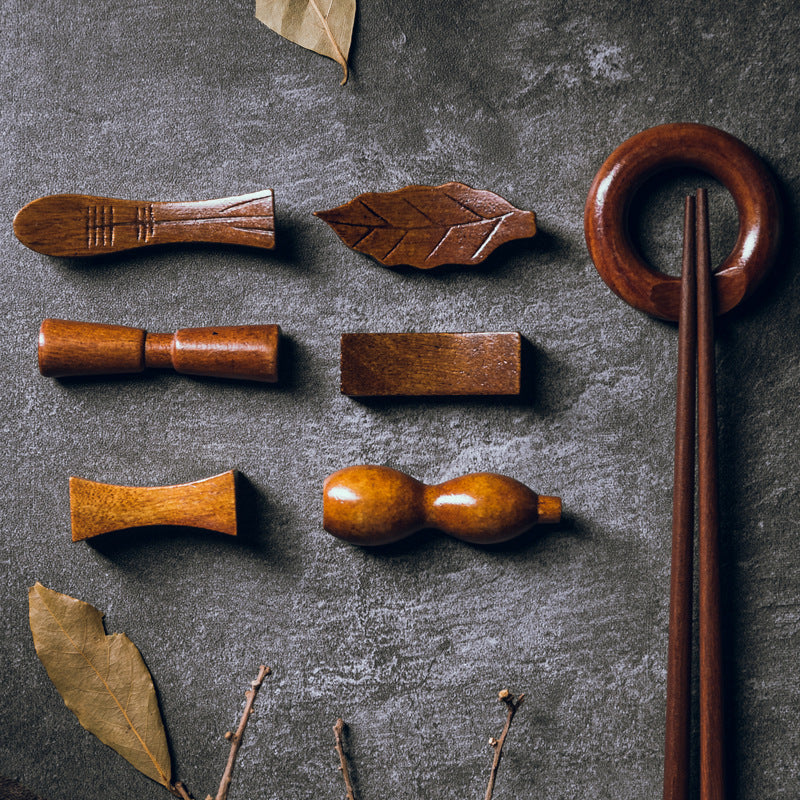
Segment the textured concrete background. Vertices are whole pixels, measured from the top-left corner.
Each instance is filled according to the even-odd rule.
[[[37,580],[105,610],[108,631],[125,631],[140,648],[158,688],[178,776],[200,797],[215,789],[227,754],[222,735],[239,718],[243,689],[264,660],[276,671],[259,698],[236,774],[233,798],[343,797],[329,726],[341,714],[349,725],[360,798],[482,798],[492,755],[486,740],[503,726],[498,688],[529,694],[509,739],[495,798],[655,798],[661,792],[676,331],[622,304],[601,282],[585,252],[582,206],[592,177],[614,146],[649,125],[696,120],[723,128],[751,144],[778,176],[787,208],[787,244],[775,274],[753,301],[721,322],[718,344],[726,663],[732,799],[796,800],[800,791],[797,442],[798,332],[798,44],[800,8],[793,0],[659,3],[586,2],[361,2],[355,27],[351,81],[341,88],[336,64],[283,40],[255,20],[250,1],[2,2],[2,311],[4,322],[3,610],[0,769],[51,800],[168,796],[80,727],[60,699],[35,655],[27,622],[27,587]],[[479,469],[502,472],[565,500],[565,524],[496,549],[470,547],[432,532],[379,552],[359,550],[331,538],[321,528],[321,481],[338,467],[365,462],[393,465],[431,483]],[[140,199],[200,199],[266,188],[276,189],[279,247],[274,253],[207,247],[164,249],[87,262],[51,259],[24,249],[12,235],[11,218],[26,201],[54,192],[85,192]],[[454,179],[489,189],[538,214],[542,233],[532,242],[506,245],[479,268],[425,272],[387,269],[347,248],[310,212],[342,203],[358,193]],[[161,331],[206,324],[280,323],[289,338],[285,381],[275,388],[167,375],[58,382],[37,375],[35,349],[37,326],[48,316],[128,324]],[[354,402],[338,393],[338,337],[342,331],[475,330],[520,330],[534,349],[533,390],[522,400]],[[72,545],[69,532],[68,475],[136,485],[176,484],[234,468],[248,477],[257,506],[243,541],[174,529]],[[635,215],[636,235],[651,261],[668,270],[679,260],[682,195],[700,180],[685,174],[656,181]],[[735,210],[724,191],[712,184],[714,252],[722,258],[735,238]]]

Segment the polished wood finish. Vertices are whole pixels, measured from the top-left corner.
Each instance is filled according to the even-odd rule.
[[[663,800],[689,800],[691,697],[691,668],[694,513],[696,354],[696,278],[695,199],[691,197],[685,199],[684,233],[679,330],[674,469],[669,631],[667,673],[664,779]]]
[[[347,395],[359,397],[404,396],[518,395],[521,387],[521,335],[515,332],[489,333],[348,333],[341,336],[341,392]]]
[[[689,166],[708,172],[725,186],[734,198],[739,216],[739,234],[733,250],[713,277],[717,313],[724,313],[735,306],[755,289],[777,256],[781,226],[781,210],[776,186],[764,164],[743,142],[724,132],[705,125],[679,123],[660,126],[643,131],[625,142],[611,154],[595,176],[585,206],[585,236],[590,254],[602,278],[615,293],[632,306],[660,318],[676,321],[679,313],[680,279],[658,272],[648,265],[634,247],[629,233],[628,212],[635,193],[647,179],[658,172],[674,166]]]
[[[667,686],[667,715],[665,739],[664,800],[689,800],[689,745],[691,721],[690,670],[692,614],[692,548],[694,493],[695,386],[697,390],[697,455],[699,520],[698,531],[699,658],[700,800],[725,800],[723,692],[718,535],[718,472],[716,438],[716,392],[714,340],[714,303],[709,242],[707,192],[700,188],[696,200],[696,215],[693,199],[688,197],[684,231],[684,250],[679,337],[674,499],[673,504],[673,545]]]
[[[173,334],[148,333],[144,330],[124,326],[53,319],[43,321],[39,334],[38,347],[39,368],[42,376],[57,377],[140,372],[149,367],[175,369],[178,373],[269,382],[277,382],[280,329],[278,325],[229,326],[182,329]]]
[[[329,224],[347,246],[371,256],[386,266],[407,265],[426,270],[444,264],[474,265],[481,262],[500,245],[510,240],[532,237],[536,232],[535,213],[517,209],[501,197],[489,191],[473,189],[461,183],[452,182],[437,186],[412,185],[392,192],[361,194],[344,205],[314,214]]]
[[[15,234],[21,242],[33,250],[50,256],[81,257],[101,255],[152,245],[179,243],[217,243],[241,245],[272,249],[275,245],[275,225],[273,191],[269,189],[245,195],[200,201],[157,202],[137,201],[77,194],[61,194],[39,198],[27,204],[17,213],[13,224]]]
[[[706,192],[699,189],[697,199],[697,314],[698,358],[697,362],[698,398],[698,562],[699,684],[700,764],[700,800],[725,800],[724,765],[723,683],[720,610],[717,435],[714,323],[714,302],[711,284],[712,270],[710,260],[707,202]]]
[[[515,537],[537,524],[559,522],[561,517],[561,498],[538,495],[513,478],[491,473],[470,474],[436,485],[426,485],[399,471],[384,466],[362,465],[339,470],[326,479],[323,490],[323,527],[331,534],[352,543],[362,545],[384,545],[404,538],[423,528],[436,528],[454,537],[475,544],[491,544],[503,542]]]
[[[71,476],[69,481],[72,531],[72,541],[79,541],[113,531],[137,527],[164,525],[202,528],[230,535],[237,535],[237,521],[234,470],[207,479],[179,485],[152,487],[134,487],[111,485]]]

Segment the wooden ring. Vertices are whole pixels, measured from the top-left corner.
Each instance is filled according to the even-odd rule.
[[[777,254],[781,227],[781,210],[776,187],[766,167],[747,145],[731,135],[712,127],[689,123],[675,123],[650,128],[628,139],[611,154],[595,176],[586,201],[584,222],[586,242],[592,259],[603,280],[615,293],[632,306],[662,319],[678,321],[680,279],[653,269],[634,248],[629,231],[628,216],[632,198],[643,183],[655,174],[670,167],[687,166],[705,171],[722,183],[734,198],[739,218],[739,230],[734,248],[715,274],[716,308],[719,314],[732,309],[754,290],[771,266]]]

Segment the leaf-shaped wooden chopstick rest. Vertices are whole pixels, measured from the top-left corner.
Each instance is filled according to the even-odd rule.
[[[131,487],[106,484],[74,477],[69,480],[72,532],[72,541],[78,541],[116,530],[157,525],[186,526],[206,529],[237,536],[237,520],[235,490],[235,471],[229,471],[207,479],[180,485],[151,487]]]
[[[84,257],[118,252],[150,245],[181,243],[217,243],[241,245],[271,249],[275,247],[275,225],[273,191],[269,189],[250,194],[210,200],[177,202],[148,202],[75,194],[52,195],[36,199],[22,208],[15,217],[13,224],[16,236],[23,244],[36,251],[50,256]]]
[[[80,724],[125,758],[135,767],[153,780],[171,789],[171,764],[165,733],[152,678],[137,648],[125,634],[106,635],[102,622],[103,614],[87,603],[49,589],[37,582],[29,591],[29,620],[37,654],[67,706],[77,717]]]
[[[536,232],[535,213],[517,209],[498,195],[486,190],[476,190],[456,181],[435,187],[414,185],[388,193],[365,193],[339,207],[314,213],[329,224],[347,246],[373,257],[386,266],[409,265],[423,270],[445,264],[473,265],[481,262],[499,245],[511,240],[532,237]]]
[[[347,60],[349,53],[357,0],[282,0],[256,0],[255,17],[283,37],[305,48],[329,57],[341,65],[344,75],[341,84],[346,83],[348,75]]]

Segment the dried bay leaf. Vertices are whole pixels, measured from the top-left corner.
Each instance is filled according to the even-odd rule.
[[[342,66],[344,75],[342,85],[347,81],[348,73],[347,64],[355,15],[356,0],[256,0],[255,17],[281,36],[304,47],[334,60]]]
[[[136,768],[155,781],[171,789],[171,768],[166,736],[151,676],[137,648],[125,634],[105,634],[102,613],[87,603],[49,589],[37,582],[29,591],[29,619],[37,654],[66,704],[84,727],[125,758]]]
[[[412,185],[393,192],[361,194],[344,205],[314,214],[329,224],[348,247],[371,256],[386,266],[406,265],[426,269],[445,264],[476,264],[481,262],[499,245],[510,240],[534,236],[536,232],[535,213],[517,209],[501,197],[489,191],[473,189],[461,183],[451,182],[436,187]]]

